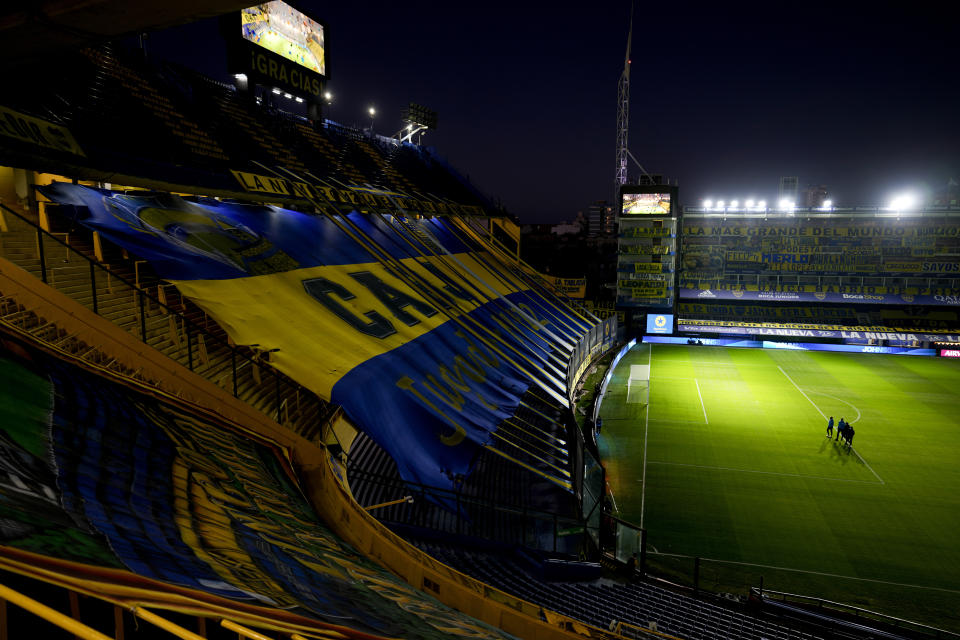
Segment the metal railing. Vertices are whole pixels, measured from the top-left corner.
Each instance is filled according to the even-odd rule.
[[[461,492],[401,480],[361,469],[349,462],[347,467],[352,491],[356,497],[362,484],[375,485],[386,502],[373,514],[384,523],[490,540],[548,552],[578,553],[586,542],[587,526],[582,520],[528,507],[524,505],[493,501]],[[414,500],[389,500],[410,495]]]
[[[952,640],[960,640],[960,634],[862,608],[821,598],[771,590],[760,587],[753,587],[750,593],[752,597],[793,605],[815,617],[820,611],[833,622],[838,612],[850,617],[854,623],[872,625],[879,622],[883,627],[899,631],[906,631],[915,636]],[[829,612],[823,611],[830,608]]]
[[[18,212],[0,203],[0,214],[7,213],[6,231],[0,231],[0,254],[39,278],[43,282],[63,293],[179,363],[274,419],[310,439],[318,437],[322,418],[330,406],[313,393],[269,366],[269,353],[259,353],[231,344],[225,335],[217,335],[179,310],[170,307],[155,294],[121,276],[59,238]],[[12,238],[35,241],[34,246],[14,248],[7,246]]]

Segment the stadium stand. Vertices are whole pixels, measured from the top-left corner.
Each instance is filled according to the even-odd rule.
[[[542,572],[543,560],[520,551],[481,549],[467,549],[443,543],[419,540],[416,544],[432,556],[464,572],[510,593],[514,593],[549,610],[567,612],[574,617],[599,628],[612,627],[614,621],[690,639],[709,640],[720,638],[819,638],[821,634],[794,629],[745,612],[746,606],[721,599],[711,601],[681,594],[649,583],[629,584],[608,578],[597,578],[580,582],[562,581],[546,581],[533,574],[538,570]]]
[[[568,400],[588,363],[614,345],[613,336],[598,338],[599,319],[572,308],[486,238],[493,207],[466,179],[429,151],[326,122],[317,124],[241,97],[234,88],[181,67],[154,64],[107,46],[64,57],[62,82],[4,99],[3,106],[70,129],[84,155],[3,139],[0,164],[32,168],[24,207],[5,199],[0,224],[0,323],[5,361],[49,375],[58,411],[50,444],[63,468],[80,470],[60,483],[58,526],[90,546],[51,553],[33,535],[27,502],[16,514],[5,513],[3,569],[37,578],[32,562],[57,571],[57,562],[85,562],[65,588],[102,594],[126,606],[136,601],[123,585],[137,584],[158,608],[289,632],[427,638],[456,634],[495,638],[507,633],[532,638],[647,636],[653,621],[661,633],[688,638],[826,638],[749,610],[650,584],[628,584],[572,559],[600,554],[576,503],[583,443]],[[830,308],[740,306],[735,302],[683,303],[689,317],[799,319],[846,324],[863,318]],[[689,255],[708,264],[684,283],[689,289],[743,282],[724,231],[709,232]],[[245,192],[233,172],[254,172],[288,188],[291,176],[310,178],[313,189],[303,193],[268,192],[282,206],[258,206],[265,194]],[[829,241],[825,253],[888,268],[909,243],[871,244],[879,261],[859,261],[861,245]],[[920,265],[948,259],[957,243],[934,232]],[[949,313],[922,318],[888,309],[881,320],[953,322]],[[428,347],[392,366],[387,359],[424,336]],[[927,288],[956,286],[947,270],[925,279]],[[169,458],[177,474],[136,475]],[[448,337],[429,342],[446,328],[470,347],[451,351]],[[368,336],[397,337],[391,349],[371,348]],[[269,283],[261,297],[240,295],[254,280]],[[428,204],[477,214],[433,216]],[[784,252],[795,247],[757,242],[754,250]],[[767,261],[756,279],[784,276]],[[335,202],[323,190],[337,188],[355,199]],[[399,422],[412,430],[391,438],[385,426]],[[419,404],[402,391],[433,393]],[[296,242],[300,234],[315,233],[306,249]],[[131,455],[104,453],[103,441]],[[38,422],[27,441],[43,440]],[[362,559],[354,546],[392,572]],[[18,481],[9,479],[0,490],[14,492]],[[440,434],[444,446],[427,451]],[[400,539],[416,540],[424,554]]]

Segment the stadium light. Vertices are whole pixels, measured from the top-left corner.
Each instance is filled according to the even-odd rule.
[[[301,97],[297,96],[295,99],[297,103],[303,103],[304,101],[305,100]]]
[[[766,201],[765,200],[761,200],[757,203],[757,207],[760,209],[765,209],[767,205]]]
[[[713,202],[711,199],[707,199],[703,201],[703,207],[708,210],[709,209],[713,206]]]
[[[246,74],[240,73],[234,75],[235,79],[241,82],[246,82],[247,78]]]
[[[832,200],[828,199],[827,199],[823,201],[822,208],[823,210],[828,211],[832,210],[833,206]]]
[[[273,93],[278,95],[281,94],[281,90],[278,88],[274,87],[272,90]]]
[[[784,198],[779,201],[778,206],[781,211],[792,211],[795,205],[791,200]]]
[[[739,201],[737,200],[732,200],[730,204],[730,208],[732,209],[736,209],[739,205]]]
[[[745,203],[746,208],[749,209],[754,208],[755,204],[754,200],[750,199],[748,199]]]
[[[284,97],[288,99],[292,99],[293,98],[292,94],[288,93],[284,93]]]
[[[914,195],[909,193],[901,194],[894,197],[890,204],[890,209],[899,211],[901,210],[914,208],[916,205],[916,199]]]
[[[371,107],[368,108],[368,112],[371,117],[374,117],[376,113],[376,112],[375,108],[371,106]]]
[[[324,98],[327,102],[328,103],[332,102],[333,96],[332,92],[326,91],[324,94]]]

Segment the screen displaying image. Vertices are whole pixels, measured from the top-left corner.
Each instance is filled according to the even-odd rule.
[[[647,333],[652,334],[669,334],[673,333],[673,314],[647,314]]]
[[[244,38],[272,52],[322,75],[326,75],[323,26],[280,0],[275,0],[241,10],[242,34]]]
[[[642,193],[626,194],[622,194],[622,211],[623,215],[641,214],[671,214],[671,198],[670,193]]]

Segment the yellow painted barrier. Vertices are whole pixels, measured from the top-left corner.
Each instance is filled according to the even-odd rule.
[[[320,513],[325,514],[328,524],[334,532],[361,552],[391,571],[410,585],[429,594],[444,604],[509,633],[528,640],[550,640],[616,637],[610,633],[560,614],[550,613],[551,622],[542,621],[541,614],[547,613],[539,606],[498,590],[437,561],[401,538],[380,523],[353,499],[334,468],[336,461],[326,455],[323,463],[313,468],[300,468],[308,497]],[[452,630],[453,635],[467,635],[469,630]]]
[[[86,640],[112,640],[109,637],[76,620],[1,584],[0,585],[0,597],[67,631],[77,637]]]

